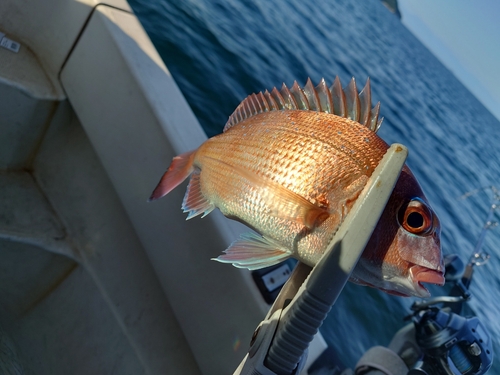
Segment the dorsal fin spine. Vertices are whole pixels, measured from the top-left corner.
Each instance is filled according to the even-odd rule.
[[[250,114],[250,115],[259,113],[256,107],[255,108],[254,97],[255,94],[252,94],[248,96],[248,105],[247,109]]]
[[[310,78],[309,77],[305,85],[303,91],[308,101],[310,110],[318,111],[322,111],[321,106],[319,100],[318,95],[314,87]]]
[[[375,132],[378,131],[378,130],[380,127],[384,119],[383,116],[377,123],[376,127]]]
[[[282,110],[305,110],[320,111],[351,119],[360,123],[375,132],[379,129],[383,119],[379,119],[380,103],[377,103],[371,110],[371,87],[369,77],[361,92],[358,91],[353,77],[345,89],[343,89],[338,75],[329,89],[323,78],[315,88],[309,78],[303,89],[295,80],[290,90],[284,83],[279,91],[275,86],[270,93],[267,89],[264,93],[252,94],[244,99],[229,118],[225,126],[224,131],[249,118],[263,112]]]
[[[320,82],[316,88],[318,95],[321,107],[321,110],[327,113],[334,114],[333,109],[334,107],[330,90],[328,88],[326,82],[324,78],[322,78]]]
[[[245,103],[241,103],[243,104],[239,107],[239,112],[242,118],[245,119],[246,117],[246,108],[248,104],[245,99]]]
[[[383,118],[382,117],[378,123],[378,119],[380,107],[380,102],[378,102],[372,110],[372,115],[370,121],[370,129],[374,131],[375,133],[378,130],[383,120]]]
[[[270,94],[268,90],[266,90],[264,94],[264,95],[268,102],[270,107],[270,111],[278,110],[278,109],[277,105],[275,101]]]
[[[346,117],[354,121],[359,121],[359,98],[356,85],[354,77],[352,78],[348,86],[344,90],[346,99],[347,115]]]
[[[306,97],[302,89],[295,80],[294,83],[290,91],[296,100],[297,104],[297,109],[306,110],[310,108]]]
[[[365,126],[369,127],[371,118],[370,119],[371,111],[371,96],[370,81],[368,77],[366,84],[362,90],[359,94],[360,108],[360,118],[359,122]]]
[[[256,94],[252,94],[251,99],[251,103],[253,106],[255,110],[254,114],[255,113],[262,113],[262,109],[259,102],[258,102]]]
[[[267,102],[266,98],[262,92],[259,92],[258,97],[259,101],[263,107],[263,110],[267,112],[270,111],[269,103]]]
[[[342,117],[346,117],[345,93],[342,89],[341,83],[339,77],[337,76],[334,81],[333,85],[330,89],[332,95],[332,99],[334,104],[334,114]]]
[[[284,82],[283,84],[280,93],[281,93],[286,102],[287,109],[293,110],[298,109],[297,103],[294,97]]]
[[[281,110],[285,108],[285,105],[283,97],[281,95],[275,86],[271,92],[271,95],[275,100],[279,110]]]
[[[239,108],[237,112],[235,112],[235,115],[233,119],[236,120],[233,122],[237,123],[241,121],[243,121],[244,118],[241,112],[241,108],[240,110]]]
[[[259,112],[260,113],[264,112],[264,111],[260,102],[258,99],[258,97],[255,93],[254,95],[254,104]]]

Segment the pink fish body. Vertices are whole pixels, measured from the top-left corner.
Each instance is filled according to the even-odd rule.
[[[245,234],[215,260],[250,269],[256,269],[272,265],[292,257],[312,266],[316,264],[389,146],[376,133],[381,122],[377,119],[379,105],[371,109],[369,80],[362,92],[358,94],[354,80],[343,91],[338,77],[329,89],[323,79],[315,89],[309,79],[303,89],[296,82],[290,90],[284,84],[282,89],[252,95],[243,101],[230,118],[223,133],[208,140],[196,150],[175,157],[150,199],[156,199],[168,193],[190,175],[191,177],[182,206],[189,218],[210,213],[216,206],[227,217],[243,222],[259,234]],[[440,284],[444,283],[439,220],[430,207],[411,171],[405,166],[382,216],[360,260],[351,277],[351,281],[379,288],[392,294],[426,296],[428,292],[421,282]]]

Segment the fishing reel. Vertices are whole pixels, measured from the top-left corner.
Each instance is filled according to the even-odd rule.
[[[418,362],[414,369],[408,373],[412,375],[434,374],[459,375],[480,375],[485,373],[491,366],[493,358],[492,344],[488,332],[476,317],[466,318],[454,313],[445,311],[436,307],[416,311],[413,317],[413,322],[415,326],[416,340],[422,351],[424,358]]]

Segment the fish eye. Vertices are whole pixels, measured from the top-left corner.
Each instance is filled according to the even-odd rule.
[[[398,216],[398,221],[403,228],[410,233],[420,235],[429,233],[431,230],[433,225],[432,214],[428,206],[419,198],[413,198],[408,204],[401,207]]]
[[[425,221],[423,215],[419,212],[411,212],[407,215],[406,219],[407,225],[412,228],[419,228],[423,226]]]

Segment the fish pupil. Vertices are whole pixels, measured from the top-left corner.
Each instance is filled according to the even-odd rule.
[[[409,227],[417,229],[422,227],[424,224],[424,220],[423,215],[417,212],[411,212],[407,217],[407,224]]]

